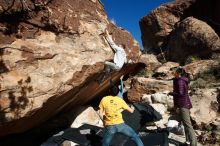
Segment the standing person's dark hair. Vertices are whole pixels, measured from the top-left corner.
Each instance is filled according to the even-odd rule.
[[[190,142],[190,146],[197,146],[197,140],[195,134],[190,118],[190,110],[192,107],[192,106],[188,93],[188,87],[189,79],[188,77],[189,75],[183,68],[179,67],[172,73],[174,74],[173,83],[173,92],[170,92],[169,95],[172,95],[174,100],[174,106],[179,112],[177,113],[181,120],[184,126],[185,130],[186,142]]]
[[[190,78],[190,74],[186,72],[184,68],[180,67],[177,67],[175,71],[176,73],[180,74],[181,77],[185,77],[188,78],[189,81],[188,82],[189,84]]]

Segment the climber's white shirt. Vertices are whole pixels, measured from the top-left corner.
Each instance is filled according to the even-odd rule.
[[[114,49],[115,53],[114,58],[114,62],[116,65],[117,66],[121,69],[123,67],[124,63],[128,62],[127,61],[126,54],[123,48],[120,47],[115,44],[111,37],[107,36],[107,39],[111,47]]]

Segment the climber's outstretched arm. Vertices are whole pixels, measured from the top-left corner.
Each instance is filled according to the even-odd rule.
[[[122,48],[115,44],[113,40],[112,39],[112,38],[109,34],[107,30],[106,33],[106,39],[113,50],[116,52],[119,50],[123,49]]]

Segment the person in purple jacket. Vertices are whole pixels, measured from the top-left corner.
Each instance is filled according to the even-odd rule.
[[[179,67],[174,71],[173,86],[173,92],[167,93],[172,96],[173,96],[174,102],[174,107],[177,108],[177,113],[181,120],[184,126],[186,139],[186,143],[185,144],[192,146],[197,146],[197,141],[196,137],[195,132],[191,123],[190,116],[190,110],[192,107],[191,101],[190,101],[188,93],[188,88],[189,80],[188,75],[184,69],[180,67]]]

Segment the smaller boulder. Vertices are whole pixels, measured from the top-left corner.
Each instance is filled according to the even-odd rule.
[[[154,75],[152,77],[159,79],[165,79],[163,80],[171,79],[173,78],[172,71],[171,69],[179,66],[179,64],[175,62],[167,62],[165,63],[156,69]]]
[[[103,124],[97,112],[97,111],[94,110],[93,107],[89,107],[85,109],[82,113],[78,115],[74,121],[71,126],[73,128],[77,128],[81,126],[86,123],[87,124],[94,125],[98,126],[103,127]]]

